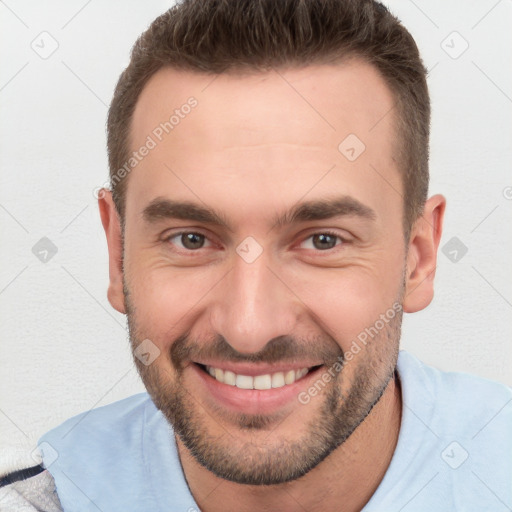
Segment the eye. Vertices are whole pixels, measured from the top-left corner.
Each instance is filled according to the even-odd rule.
[[[334,233],[328,232],[324,232],[320,233],[316,233],[312,235],[307,238],[302,242],[303,248],[324,251],[332,249],[337,246],[341,244],[346,241],[338,235]]]
[[[174,245],[181,244],[181,248],[191,251],[197,250],[205,247],[205,243],[210,244],[206,236],[200,233],[194,232],[179,232],[165,238],[165,242],[166,241]]]

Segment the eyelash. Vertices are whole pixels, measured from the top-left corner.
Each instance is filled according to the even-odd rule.
[[[315,251],[319,253],[332,253],[338,250],[337,247],[342,246],[350,242],[341,236],[337,233],[333,231],[327,230],[323,230],[316,232],[312,233],[302,240],[301,244],[310,239],[316,235],[326,235],[331,236],[339,240],[342,243],[338,243],[332,248],[323,250],[317,249],[309,249]],[[170,239],[171,240],[175,238],[180,237],[185,234],[194,234],[202,236],[211,243],[212,243],[206,235],[198,231],[187,230],[185,231],[180,231],[167,236],[162,240],[165,242],[170,243]],[[181,251],[188,253],[198,252],[205,247],[202,247],[196,250],[183,248]]]

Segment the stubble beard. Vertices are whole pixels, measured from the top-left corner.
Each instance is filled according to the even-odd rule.
[[[233,430],[261,434],[259,444],[241,439],[236,440],[230,435],[214,436],[207,425],[213,418],[201,410],[202,406],[190,395],[182,381],[184,368],[181,363],[199,344],[190,343],[187,336],[180,337],[171,344],[170,354],[162,354],[168,369],[156,364],[146,366],[135,356],[134,360],[142,380],[155,405],[163,414],[183,444],[199,463],[218,477],[237,483],[251,485],[275,485],[295,480],[305,475],[319,464],[330,454],[345,442],[370,413],[382,396],[390,381],[395,375],[402,319],[401,309],[353,360],[358,360],[349,389],[344,392],[344,370],[337,372],[329,384],[310,402],[317,407],[315,416],[311,418],[303,428],[305,432],[299,440],[292,441],[279,434],[279,424],[287,419],[278,414],[270,415],[227,414],[223,411],[219,411],[229,422],[231,434]],[[141,333],[134,306],[130,302],[128,290],[125,284],[125,298],[132,351],[146,338]],[[332,359],[321,371],[326,371],[344,355],[336,344],[338,355],[334,358],[335,350],[327,351]],[[223,341],[219,341],[220,353],[233,350]],[[276,342],[273,360],[279,351],[287,351],[284,345],[279,347]],[[333,345],[332,341],[323,344]]]

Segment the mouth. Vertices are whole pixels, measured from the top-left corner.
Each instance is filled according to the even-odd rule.
[[[241,389],[250,390],[250,389],[263,390],[267,390],[279,388],[293,384],[305,376],[319,367],[319,366],[301,368],[262,374],[252,376],[250,375],[238,374],[232,371],[206,365],[200,365],[205,372],[206,372],[218,382]]]
[[[271,414],[295,405],[299,405],[298,394],[317,378],[324,365],[287,367],[263,368],[253,365],[227,365],[223,368],[220,363],[212,364],[202,364],[195,362],[190,366],[209,400],[214,402],[216,408],[220,406],[234,412],[250,414]]]

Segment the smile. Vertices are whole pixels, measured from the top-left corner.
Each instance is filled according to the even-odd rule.
[[[297,395],[307,387],[309,382],[316,378],[324,366],[314,361],[289,362],[277,363],[273,365],[264,365],[245,362],[224,362],[220,361],[211,361],[195,362],[189,366],[192,377],[199,386],[198,391],[208,403],[213,403],[216,412],[220,406],[236,413],[255,414],[271,414],[291,408],[298,404]],[[191,384],[191,389],[197,388],[197,384]]]
[[[282,372],[269,373],[260,375],[252,376],[237,374],[231,371],[219,368],[215,368],[211,366],[205,366],[206,370],[216,381],[242,389],[251,390],[249,389],[264,390],[268,390],[274,388],[280,388],[292,384],[309,373],[310,368],[303,368]]]

